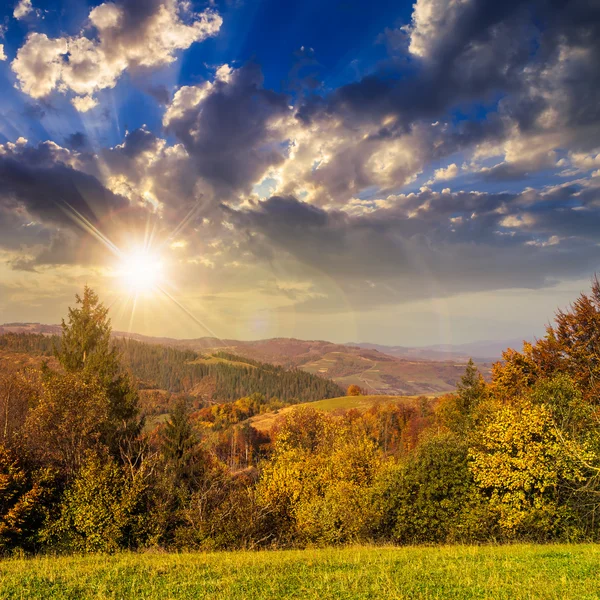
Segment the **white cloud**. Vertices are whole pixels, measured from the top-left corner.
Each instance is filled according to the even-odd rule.
[[[13,15],[15,19],[22,19],[26,16],[31,12],[32,12],[33,8],[31,0],[20,0],[16,6],[14,10]]]
[[[431,184],[437,181],[444,181],[452,179],[456,177],[459,173],[459,169],[457,165],[453,163],[445,168],[436,169],[433,176],[426,184]]]
[[[97,106],[98,102],[93,97],[88,95],[89,96],[78,96],[74,97],[71,101],[74,106],[78,111],[83,113],[88,111]]]
[[[63,38],[51,39],[44,34],[33,33],[28,36],[26,43],[19,50],[16,57],[11,66],[20,82],[21,88],[24,92],[34,98],[40,98],[47,95],[56,88],[61,78],[64,56],[68,49],[67,40]]]
[[[19,50],[12,66],[22,91],[35,98],[42,98],[55,90],[74,93],[82,98],[72,101],[75,106],[88,111],[94,101],[92,95],[97,91],[113,87],[125,70],[140,67],[149,68],[163,66],[176,60],[175,52],[217,34],[222,24],[222,18],[215,11],[208,9],[201,13],[191,13],[183,0],[163,0],[152,14],[144,17],[127,13],[125,7],[109,2],[100,5],[90,12],[89,19],[96,32],[96,37],[75,36],[50,39],[45,34],[35,33],[29,35],[25,43]]]
[[[436,51],[436,45],[450,35],[465,8],[473,2],[469,0],[417,0],[413,7],[412,24],[410,28],[410,37],[409,50],[412,54],[424,58],[430,57]]]
[[[3,44],[0,44],[0,61],[3,61],[7,59],[6,55],[4,52],[4,48]]]

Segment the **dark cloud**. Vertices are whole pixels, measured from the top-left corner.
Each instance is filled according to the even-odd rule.
[[[44,222],[59,225],[72,225],[72,220],[68,214],[68,207],[74,209],[91,222],[96,224],[105,218],[112,212],[127,208],[128,204],[127,200],[109,191],[95,178],[62,163],[53,161],[54,149],[42,146],[36,149],[28,148],[17,156],[0,156],[0,201],[6,205],[23,205],[31,216]]]
[[[391,139],[404,135],[421,121],[443,120],[449,125],[424,158],[426,162],[485,141],[552,133],[554,147],[589,149],[596,146],[600,129],[600,23],[600,3],[587,0],[510,0],[506,2],[471,1],[450,3],[445,0],[419,0],[415,5],[415,20],[410,30],[388,31],[386,37],[394,40],[392,52],[397,51],[399,42],[404,39],[403,56],[387,62],[359,81],[342,86],[325,96],[313,94],[297,109],[296,117],[306,125],[340,118],[350,132],[360,124],[376,124],[393,115],[396,120],[369,136]],[[521,164],[485,174],[487,178],[524,178],[530,170]],[[470,105],[486,107],[484,118],[468,115]],[[455,122],[453,113],[457,108],[467,112],[467,128],[462,118]]]
[[[580,189],[543,194],[533,191],[529,196],[516,194],[446,193],[423,192],[397,198],[392,204],[361,215],[350,215],[340,211],[326,211],[288,197],[272,197],[252,210],[231,213],[231,218],[240,229],[249,231],[245,248],[266,257],[265,246],[272,249],[271,256],[291,255],[299,263],[334,280],[357,307],[412,300],[432,294],[432,284],[438,296],[511,287],[540,288],[565,277],[586,276],[598,268],[599,256],[597,246],[600,241],[600,210],[592,205],[600,199],[598,192],[590,192],[585,210],[563,207],[557,211],[555,202],[561,197],[565,203],[577,197],[581,201]],[[311,300],[311,304],[323,307],[328,301]]]
[[[286,131],[275,131],[272,127],[276,121],[289,115],[289,99],[284,95],[263,88],[263,77],[259,66],[252,62],[232,72],[227,78],[217,78],[200,101],[186,105],[180,90],[181,111],[168,120],[167,130],[177,136],[193,159],[197,175],[212,185],[217,195],[225,200],[233,193],[247,191],[268,168],[282,163],[287,153]],[[177,105],[179,100],[176,94],[173,105]]]
[[[171,95],[169,89],[164,85],[153,85],[145,88],[147,93],[155,99],[160,105],[165,106],[169,104],[171,100]]]
[[[66,136],[65,143],[68,148],[79,151],[89,149],[90,145],[88,136],[82,132],[76,132]]]

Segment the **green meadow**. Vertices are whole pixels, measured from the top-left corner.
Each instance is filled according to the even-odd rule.
[[[141,600],[170,599],[337,599],[480,599],[501,600],[530,599],[583,600],[600,598],[600,545],[519,545],[501,546],[389,547],[357,547],[280,551],[202,553],[158,553],[74,556],[62,557],[13,558],[0,561],[0,599],[132,599]]]

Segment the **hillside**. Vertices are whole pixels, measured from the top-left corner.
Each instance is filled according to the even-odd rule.
[[[398,406],[414,407],[418,402],[416,397],[379,395],[363,395],[359,396],[345,396],[320,400],[314,402],[301,404],[283,408],[279,410],[257,415],[247,420],[257,431],[266,432],[270,430],[278,419],[291,411],[295,409],[309,406],[314,409],[329,413],[335,413],[342,412],[353,409],[363,412],[380,405],[391,404]]]
[[[192,350],[185,350],[166,346],[147,344],[133,340],[117,339],[116,343],[121,352],[124,364],[139,381],[140,387],[147,389],[192,395],[207,401],[229,402],[256,393],[264,395],[267,399],[276,398],[286,403],[307,402],[324,398],[339,396],[344,390],[328,379],[297,369],[288,369],[223,352],[200,354]],[[53,345],[60,344],[59,336],[28,333],[6,333],[0,336],[0,355],[7,364],[26,366],[38,364],[51,357]]]
[[[240,357],[290,369],[297,368],[312,374],[331,379],[343,388],[355,383],[369,393],[399,395],[437,394],[452,391],[463,373],[468,356],[464,355],[448,361],[448,353],[438,352],[446,360],[430,360],[423,357],[398,357],[381,351],[385,346],[342,345],[320,340],[302,340],[290,338],[277,338],[253,341],[223,340],[208,337],[195,339],[179,340],[168,338],[155,338],[132,333],[114,332],[114,337],[131,339],[141,342],[209,355],[224,351]],[[0,332],[33,332],[50,335],[61,331],[58,326],[31,324],[11,324],[0,327]],[[489,375],[489,363],[481,362],[478,366],[485,377]],[[400,351],[401,347],[390,347],[390,351]]]

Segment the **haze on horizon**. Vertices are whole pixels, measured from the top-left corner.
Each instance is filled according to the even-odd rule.
[[[73,0],[22,0],[0,3],[0,322],[57,323],[87,282],[110,308],[114,328],[155,336],[251,339],[290,337],[412,346],[540,336],[556,310],[586,291],[598,265],[600,234],[600,4],[595,0],[462,0],[287,2],[276,0],[117,0],[108,3]]]

